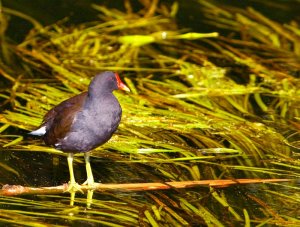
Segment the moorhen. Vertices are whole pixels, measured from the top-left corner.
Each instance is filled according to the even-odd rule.
[[[121,81],[119,75],[113,72],[107,71],[95,76],[91,82],[87,91],[73,97],[62,102],[50,110],[44,117],[43,122],[38,129],[28,134],[32,135],[43,136],[44,142],[48,145],[53,146],[57,149],[68,153],[68,164],[70,175],[70,181],[68,187],[68,191],[74,191],[78,190],[78,184],[76,183],[73,171],[73,157],[74,153],[79,153],[84,152],[85,161],[86,165],[87,179],[84,183],[92,187],[94,183],[94,180],[89,158],[89,151],[103,144],[108,141],[116,130],[120,122],[121,118],[122,110],[118,101],[112,92],[118,89],[130,91],[128,87]]]

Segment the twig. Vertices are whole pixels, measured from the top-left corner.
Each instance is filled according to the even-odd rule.
[[[87,191],[88,189],[92,189],[96,191],[113,191],[117,190],[128,191],[135,191],[158,190],[162,190],[174,188],[180,189],[181,188],[188,188],[200,186],[223,187],[227,187],[231,185],[240,184],[262,183],[281,182],[287,182],[292,180],[290,179],[237,179],[231,180],[212,180],[190,181],[173,182],[157,183],[137,183],[115,184],[107,184],[95,183],[93,189],[85,185],[81,185],[80,188],[83,191]],[[63,184],[65,185],[46,187],[41,187],[37,188],[31,187],[26,187],[19,185],[4,185],[0,191],[0,195],[11,196],[29,194],[59,194],[67,191],[68,184]]]

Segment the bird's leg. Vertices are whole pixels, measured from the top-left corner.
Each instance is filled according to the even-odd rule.
[[[76,183],[73,169],[73,155],[74,157],[73,153],[69,153],[68,156],[67,160],[68,162],[69,171],[70,175],[70,180],[69,182],[67,191],[69,191],[71,193],[78,191],[78,190],[82,192],[83,193],[81,189],[80,190],[80,186]]]
[[[68,183],[73,184],[74,184],[76,183],[74,175],[73,166],[73,155],[74,154],[70,153],[69,152],[67,160],[68,162],[69,171],[70,175],[70,182]]]
[[[87,185],[91,187],[93,187],[94,183],[94,179],[90,163],[90,157],[89,152],[85,153],[84,152],[85,163],[86,165],[87,179],[83,184],[83,185]]]
[[[93,194],[94,190],[87,190],[87,200],[86,205],[87,203],[87,208],[90,209],[93,201]]]

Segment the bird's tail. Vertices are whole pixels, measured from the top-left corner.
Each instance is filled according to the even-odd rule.
[[[43,126],[39,128],[27,134],[30,134],[28,135],[40,136],[44,135],[46,132],[46,126]]]

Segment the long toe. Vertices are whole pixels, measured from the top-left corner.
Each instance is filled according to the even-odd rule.
[[[86,185],[91,189],[95,187],[95,183],[93,178],[91,178],[93,179],[89,178],[81,185]]]
[[[66,191],[67,192],[73,193],[79,191],[83,194],[84,194],[82,190],[80,185],[78,183],[74,182],[69,182],[68,185],[68,187]]]

